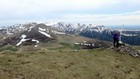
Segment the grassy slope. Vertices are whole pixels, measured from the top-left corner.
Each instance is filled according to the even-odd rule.
[[[134,49],[139,50],[140,50],[140,46],[133,46]]]
[[[70,36],[62,35],[57,37],[57,42],[56,40],[48,42],[47,44],[39,44],[39,47],[35,48],[33,47],[35,46],[21,46],[20,48],[16,48],[10,45],[0,48],[0,79],[51,79],[100,79],[136,79],[140,78],[140,73],[139,75],[140,69],[140,58],[136,58],[129,56],[129,55],[116,52],[110,49],[103,49],[83,50],[78,48],[80,47],[72,45],[76,42],[80,42],[92,40],[97,41],[92,39],[79,36]]]
[[[126,54],[119,53],[109,49],[101,49],[85,50],[81,50],[71,49],[67,50],[68,48],[59,49],[51,50],[47,49],[44,47],[34,51],[35,50],[26,51],[28,50],[22,51],[21,49],[18,51],[4,51],[0,52],[0,79],[13,79],[17,78],[22,79],[22,78],[29,79],[139,79],[140,77],[140,58],[135,58],[130,56]]]

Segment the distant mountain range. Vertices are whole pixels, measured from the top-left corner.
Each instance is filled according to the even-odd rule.
[[[75,33],[79,32],[79,31],[75,29],[77,28],[70,27],[73,25],[64,25],[64,26],[59,23],[51,25],[52,24],[41,23],[37,24],[39,23],[30,23],[26,24],[19,24],[12,26],[6,27],[2,27],[4,28],[0,29],[0,47],[4,46],[8,44],[9,44],[19,47],[25,45],[35,45],[33,46],[37,47],[39,43],[44,43],[53,42],[60,45],[61,44],[69,43],[73,45],[75,44],[75,45],[79,44],[78,45],[82,46],[82,48],[95,48],[106,47],[110,47],[111,43],[102,41],[100,40],[96,40],[81,36],[77,35],[72,35]]]
[[[112,37],[113,37],[111,34],[111,32],[115,31],[111,29],[106,27],[103,25],[95,26],[91,24],[87,25],[78,23],[78,24],[75,25],[70,23],[64,23],[60,22],[58,23],[53,25],[52,27],[54,27],[62,30],[69,33],[75,34],[79,34],[79,35],[88,37],[101,40],[108,41],[112,42],[113,41]],[[123,30],[121,34],[121,41],[128,44],[135,45],[140,45],[140,41],[139,43],[140,37],[140,30],[135,30],[131,29],[133,30],[129,30],[125,29],[127,30]]]
[[[65,34],[79,35],[92,38],[101,40],[106,41],[108,41],[113,42],[111,32],[113,31],[115,31],[108,28],[103,25],[96,26],[91,24],[88,25],[84,24],[76,23],[78,24],[67,23],[61,22],[57,22],[59,23],[40,23],[42,24],[35,23],[19,24],[11,26],[5,26],[1,27],[0,32],[1,37],[4,37],[0,39],[3,39],[8,40],[5,43],[7,42],[15,45],[18,46],[24,43],[25,44],[29,44],[24,42],[31,42],[31,41],[35,43],[36,44],[40,42],[48,42],[49,40],[53,40],[57,39],[56,36],[56,34],[61,35]],[[138,30],[125,30],[121,32],[122,40],[125,43],[133,45],[140,45],[140,41],[139,43],[140,37],[140,31]]]

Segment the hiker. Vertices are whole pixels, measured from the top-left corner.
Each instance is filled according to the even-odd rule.
[[[114,47],[118,47],[119,45],[119,32],[117,31],[115,31],[112,33],[114,42],[113,41]]]

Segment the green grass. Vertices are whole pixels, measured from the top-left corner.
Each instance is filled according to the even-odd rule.
[[[139,50],[140,50],[140,46],[132,46],[134,49]]]
[[[8,51],[6,50],[10,51],[15,52],[19,50],[15,47],[10,45],[6,45],[8,46],[3,46],[5,47],[0,48],[0,52],[4,51]]]
[[[70,47],[72,46],[68,43],[62,42],[60,43],[58,43],[66,47]]]
[[[2,53],[0,55],[0,79],[14,79],[18,78],[33,79],[139,79],[140,77],[140,58],[135,58],[130,56],[126,54],[121,54],[123,53],[116,52],[110,49],[103,49],[83,50],[79,49],[79,50],[74,49],[66,50],[65,48],[60,50],[44,50],[44,48],[37,51],[28,51],[24,52],[22,51],[18,51],[14,53],[8,53],[10,54]],[[63,44],[65,46],[69,46],[69,45],[65,43],[60,43]]]
[[[64,50],[78,50],[82,48],[78,45],[72,44],[65,42],[61,42],[55,45],[59,46],[60,47],[55,47],[54,49],[54,44],[52,47],[51,45],[53,44],[49,45],[48,44],[48,49],[51,50],[61,50],[59,51]]]

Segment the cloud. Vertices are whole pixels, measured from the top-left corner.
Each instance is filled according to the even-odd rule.
[[[1,15],[5,15],[5,16],[9,15],[9,17],[12,16],[24,17],[28,15],[33,16],[31,15],[36,15],[36,16],[38,15],[45,14],[58,13],[56,12],[61,13],[68,13],[64,11],[67,11],[71,13],[74,13],[75,11],[80,12],[82,9],[82,11],[91,10],[96,10],[104,7],[113,5],[119,2],[116,0],[115,1],[109,0],[0,0],[0,5]]]
[[[68,15],[63,17],[64,19],[71,20],[71,19],[74,20],[81,21],[89,23],[97,24],[97,25],[101,24],[106,25],[120,25],[124,24],[129,25],[140,25],[139,20],[140,22],[140,11],[136,11],[134,12],[130,12],[119,14],[110,14],[96,15]]]
[[[1,9],[0,16],[0,20],[23,20],[42,19],[73,19],[73,18],[78,21],[82,19],[86,19],[86,21],[100,23],[106,24],[110,22],[109,21],[113,20],[115,23],[115,21],[121,24],[123,21],[124,20],[128,21],[134,23],[134,21],[138,21],[139,19],[139,12],[134,12],[136,11],[140,11],[140,0],[0,0],[0,11]],[[107,23],[102,23],[105,22],[108,21]],[[135,13],[132,13],[133,12]],[[133,19],[133,22],[132,21]]]

